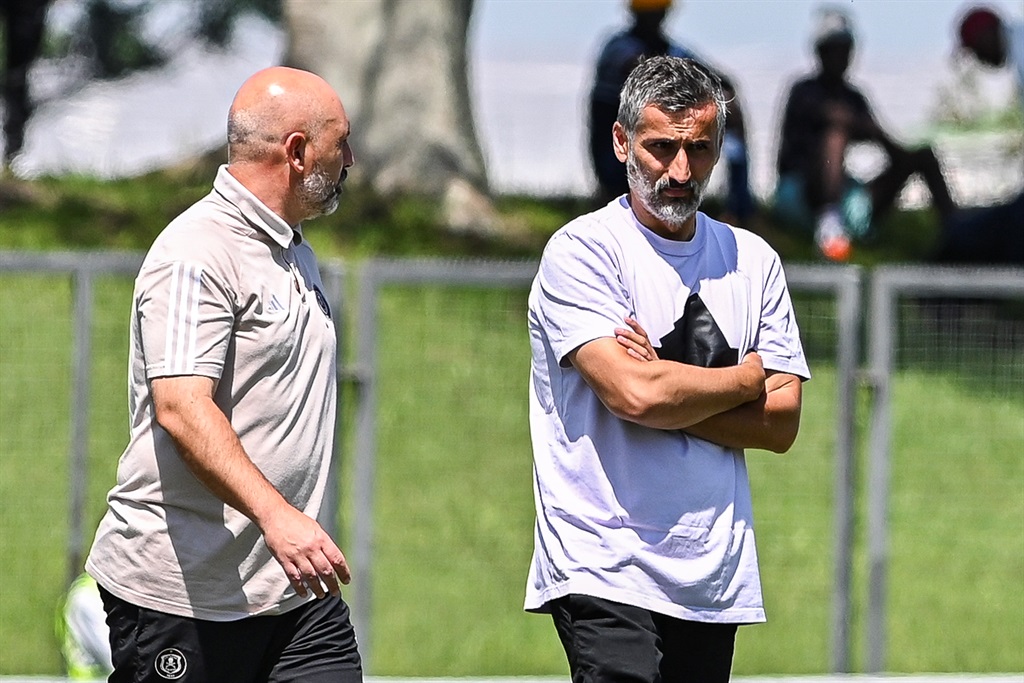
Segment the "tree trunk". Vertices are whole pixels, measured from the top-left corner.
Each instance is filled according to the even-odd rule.
[[[286,63],[321,74],[338,91],[352,122],[352,146],[357,160],[352,175],[370,183],[379,193],[414,192],[441,197],[464,194],[468,187],[477,193],[487,193],[486,173],[473,122],[467,75],[466,45],[473,0],[284,0],[284,14],[291,41]]]

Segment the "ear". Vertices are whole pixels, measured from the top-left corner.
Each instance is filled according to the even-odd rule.
[[[629,143],[628,137],[624,128],[617,120],[613,125],[612,131],[613,143],[613,149],[615,154],[619,161],[625,163],[628,157]]]
[[[294,171],[301,174],[305,170],[306,164],[305,160],[307,141],[306,135],[300,131],[296,131],[289,134],[286,138],[284,143],[286,158],[289,165]]]

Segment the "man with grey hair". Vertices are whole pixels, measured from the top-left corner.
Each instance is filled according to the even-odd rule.
[[[552,615],[575,681],[728,681],[737,625],[764,621],[744,448],[788,451],[798,433],[802,383],[809,375],[779,256],[757,235],[713,220],[697,209],[721,150],[725,105],[719,80],[698,62],[672,57],[655,57],[640,63],[627,79],[614,132],[616,156],[628,166],[629,192],[556,231],[546,247],[528,300],[532,357],[530,409],[536,509],[535,546],[524,608]]]
[[[323,525],[336,511],[326,507],[336,419],[336,331],[313,252],[303,235],[301,222],[334,211],[352,158],[349,122],[339,97],[322,78],[306,71],[274,66],[252,75],[239,89],[229,110],[229,163],[219,170],[210,193],[171,222],[155,240],[136,278],[132,314],[129,389],[131,435],[85,568],[98,584],[110,631],[114,682],[191,681],[354,683],[363,680],[356,638],[339,586],[351,580],[346,559]]]

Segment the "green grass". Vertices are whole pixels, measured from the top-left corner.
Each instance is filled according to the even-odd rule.
[[[538,673],[565,671],[564,658],[548,619],[522,613],[522,601],[533,536],[532,480],[526,397],[530,357],[524,322],[525,292],[466,290],[389,288],[380,305],[381,335],[380,403],[379,438],[374,643],[373,671],[396,675]]]
[[[1024,671],[1024,403],[1019,393],[1016,401],[978,394],[966,398],[959,382],[933,373],[905,372],[894,387],[894,454],[890,511],[891,584],[888,627],[893,642],[902,644],[891,651],[889,660],[904,670],[960,671],[969,670]],[[993,651],[992,638],[1003,645]]]
[[[522,613],[521,604],[532,543],[533,510],[526,398],[529,356],[522,291],[389,287],[380,301],[379,392],[373,673],[398,675],[564,674],[566,665],[549,618]],[[1024,671],[1024,409],[1019,371],[1001,372],[999,366],[970,367],[981,376],[962,377],[963,357],[946,355],[903,363],[895,377],[888,666],[893,671]],[[52,628],[52,614],[66,580],[70,382],[70,284],[66,278],[0,275],[0,674],[56,673],[61,666]],[[769,623],[740,630],[736,674],[823,672],[828,668],[833,552],[832,524],[835,374],[831,362],[833,305],[820,297],[797,295],[795,299],[815,378],[806,387],[802,432],[792,452],[783,456],[754,451],[748,455]],[[0,248],[142,248],[172,215],[208,190],[209,174],[181,172],[107,184],[81,178],[35,182],[19,199],[0,193]],[[355,266],[367,255],[536,256],[545,236],[585,206],[581,200],[501,199],[501,213],[536,237],[507,244],[451,235],[437,227],[433,205],[419,198],[389,201],[355,190],[338,214],[311,225],[308,234],[323,258],[342,256]],[[94,528],[127,436],[125,384],[130,278],[101,278],[97,283],[93,340],[87,529]],[[861,457],[853,621],[855,667],[865,663],[865,463]],[[925,233],[929,217],[922,212],[891,226],[894,238],[863,254],[866,263],[917,249],[907,235]],[[805,247],[764,229],[787,258],[800,258]],[[862,452],[867,395],[861,395]],[[352,350],[359,323],[347,327]]]
[[[0,632],[0,669],[5,673],[42,670],[53,671],[60,665],[49,629],[53,607],[65,583],[64,555],[66,546],[68,473],[67,459],[70,368],[67,340],[70,335],[67,312],[69,283],[35,277],[0,280],[0,502]]]

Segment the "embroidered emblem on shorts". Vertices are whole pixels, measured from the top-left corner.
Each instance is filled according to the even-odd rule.
[[[162,651],[157,655],[155,663],[155,671],[161,677],[168,680],[176,680],[181,678],[185,673],[187,666],[187,662],[182,652],[174,648],[169,648]]]
[[[329,305],[325,296],[320,289],[320,288],[314,285],[314,292],[318,304],[328,319],[331,319],[331,314]]]

